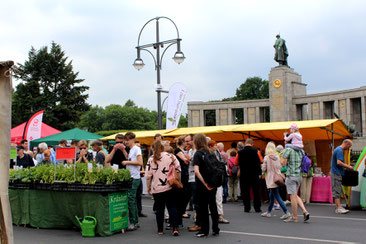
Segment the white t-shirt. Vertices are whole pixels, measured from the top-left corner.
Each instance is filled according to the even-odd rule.
[[[138,161],[137,158],[140,155],[142,155],[140,147],[139,147],[135,145],[130,150],[128,156],[128,161]],[[126,170],[127,168],[130,172],[133,179],[140,179],[140,170],[141,166],[133,165],[126,165]]]
[[[193,161],[194,153],[195,155],[196,150],[190,149],[188,153],[188,154],[191,158],[191,159],[189,163],[188,174],[189,172],[189,178],[188,182],[195,182],[195,175]]]

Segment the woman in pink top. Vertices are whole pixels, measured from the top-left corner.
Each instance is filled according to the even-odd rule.
[[[292,215],[288,211],[285,204],[279,194],[278,187],[279,187],[274,181],[274,173],[280,174],[281,167],[280,159],[276,151],[275,143],[269,142],[266,147],[265,152],[266,156],[264,158],[262,166],[262,172],[266,172],[266,176],[265,178],[267,187],[269,190],[269,203],[268,210],[261,215],[264,217],[271,217],[271,212],[274,205],[275,198],[277,200],[284,212],[284,215],[280,219],[287,219]]]
[[[179,178],[181,169],[178,161],[175,156],[164,151],[164,147],[160,141],[157,141],[152,144],[153,155],[149,159],[146,166],[146,170],[147,192],[153,195],[154,200],[154,204],[156,212],[156,218],[158,230],[158,235],[164,234],[163,230],[164,216],[164,210],[166,206],[169,213],[170,219],[170,223],[173,229],[173,236],[179,236],[178,227],[178,215],[176,207],[175,197],[174,193],[174,189],[169,185],[167,177],[169,170],[170,165],[174,164],[175,169],[179,172]]]

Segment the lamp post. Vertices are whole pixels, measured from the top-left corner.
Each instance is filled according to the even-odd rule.
[[[161,96],[161,92],[167,92],[162,89],[161,82],[160,72],[162,67],[162,59],[165,53],[168,48],[175,44],[177,45],[177,50],[173,58],[174,61],[179,64],[184,61],[185,57],[180,47],[180,43],[182,39],[179,38],[179,32],[177,27],[175,23],[170,19],[166,17],[157,17],[152,19],[145,23],[145,24],[140,31],[138,38],[138,43],[136,48],[137,50],[137,57],[133,65],[138,71],[143,68],[145,64],[141,58],[141,50],[146,51],[153,57],[155,65],[155,69],[157,72],[157,86],[156,90],[157,94],[158,119],[158,130],[162,129],[162,115]],[[176,30],[177,38],[175,39],[160,41],[159,34],[159,19],[165,19],[170,21],[174,26]],[[156,23],[156,42],[148,44],[140,45],[140,40],[141,34],[144,29],[147,25],[155,20]],[[148,48],[152,48],[156,50],[156,55],[153,54]],[[163,51],[160,57],[160,48]],[[168,45],[165,47],[164,49],[164,45]]]

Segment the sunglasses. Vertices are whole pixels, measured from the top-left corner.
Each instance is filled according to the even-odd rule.
[[[81,150],[86,149],[86,147],[80,147]]]

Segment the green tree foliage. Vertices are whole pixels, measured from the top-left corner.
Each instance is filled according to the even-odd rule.
[[[84,81],[83,79],[78,79],[78,73],[73,71],[72,61],[69,61],[60,45],[52,42],[50,49],[46,46],[37,50],[32,47],[24,64],[17,64],[14,68],[14,77],[23,81],[17,85],[13,94],[12,117],[13,126],[17,125],[27,120],[31,115],[40,110],[44,109],[44,122],[60,130],[65,130],[73,128],[79,121],[82,114],[89,110],[90,105],[86,103],[88,95],[83,93],[90,88],[86,86],[78,85]]]
[[[104,121],[105,115],[105,110],[103,107],[99,106],[92,106],[89,111],[88,111],[82,115],[80,121],[78,125],[79,128],[84,129],[84,128],[91,132],[94,132],[102,130],[102,126]]]
[[[262,78],[258,77],[250,77],[236,89],[236,95],[233,97],[225,98],[221,100],[224,101],[228,101],[243,100],[264,99],[269,98],[269,88],[268,84],[269,84],[268,80],[263,80]]]
[[[244,83],[240,85],[240,87],[236,89],[236,95],[233,100],[245,100],[262,99],[269,98],[269,92],[268,81],[264,80],[259,77],[250,77],[252,78],[247,78],[245,82]]]
[[[134,131],[141,130],[157,130],[157,111],[151,111],[147,109],[142,107],[138,107],[132,100],[128,100],[123,107],[122,105],[114,104],[109,105],[104,108],[99,106],[94,106],[87,112],[81,117],[81,120],[78,126],[81,128],[87,128],[91,132],[97,132],[101,131],[105,134],[109,135],[117,132],[114,131],[126,131],[130,130]],[[188,123],[186,117],[181,116],[178,128],[179,127],[187,127]],[[166,118],[166,114],[167,113],[163,112],[163,127],[165,127]],[[107,132],[110,131],[111,133]]]

